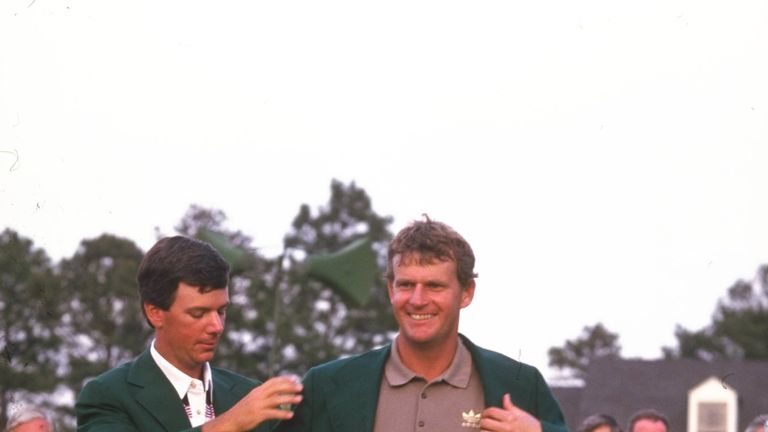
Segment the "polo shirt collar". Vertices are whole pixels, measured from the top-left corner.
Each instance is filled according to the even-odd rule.
[[[433,382],[438,382],[443,381],[455,387],[464,388],[468,387],[472,369],[472,362],[471,355],[460,337],[457,349],[451,363],[444,373],[437,377]],[[391,344],[390,356],[385,365],[385,377],[390,386],[400,386],[405,384],[416,378],[423,378],[412,371],[403,363],[398,351],[396,340]]]

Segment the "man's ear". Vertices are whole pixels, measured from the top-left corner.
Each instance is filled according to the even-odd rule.
[[[387,280],[387,289],[390,302],[391,303],[393,303],[393,294],[394,296],[393,287],[393,281]]]
[[[461,302],[461,308],[464,308],[470,305],[473,299],[476,285],[473,278],[466,287],[462,290],[461,297],[462,295]]]
[[[162,328],[164,321],[164,312],[160,307],[148,303],[144,303],[143,306],[146,315],[148,319],[152,324],[153,328]]]

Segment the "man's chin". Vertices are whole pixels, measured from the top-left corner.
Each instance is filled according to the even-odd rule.
[[[403,336],[403,342],[415,347],[428,347],[436,343],[436,339],[434,335],[430,334],[409,333]]]
[[[207,362],[213,359],[215,355],[216,349],[215,345],[214,347],[210,348],[207,347],[201,350],[198,355],[198,359],[202,362]]]

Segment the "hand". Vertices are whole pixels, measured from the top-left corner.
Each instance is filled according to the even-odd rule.
[[[482,431],[493,432],[541,432],[542,430],[540,422],[530,414],[514,405],[509,394],[505,394],[502,401],[503,408],[493,407],[485,409],[482,413],[480,425]]]
[[[298,404],[302,399],[301,392],[303,388],[299,378],[295,376],[283,376],[270,379],[251,391],[229,410],[203,425],[202,430],[206,432],[225,431],[243,431],[250,430],[268,420],[283,420],[290,419],[293,415],[292,411],[285,409],[286,406]]]

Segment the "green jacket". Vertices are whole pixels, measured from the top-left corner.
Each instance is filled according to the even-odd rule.
[[[276,431],[283,432],[369,432],[373,430],[380,385],[386,360],[389,356],[391,345],[354,357],[337,360],[310,369],[304,379],[303,401],[296,407],[294,418],[279,425]],[[563,415],[557,402],[539,371],[535,368],[495,352],[478,347],[461,335],[464,343],[472,355],[473,366],[477,369],[482,381],[486,406],[501,406],[503,394],[509,393],[514,404],[539,419],[542,425],[543,432],[567,432]]]
[[[136,431],[167,431],[171,432],[186,431],[200,431],[200,427],[192,428],[182,403],[172,385],[154,361],[148,349],[133,361],[114,368],[88,382],[78,396],[75,406],[78,431],[103,431],[107,432]],[[213,400],[215,411],[219,416],[261,383],[223,369],[211,368],[213,377]],[[272,425],[262,425],[255,431],[268,431]]]

